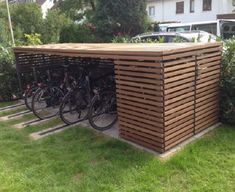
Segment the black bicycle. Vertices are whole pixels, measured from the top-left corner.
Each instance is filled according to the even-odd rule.
[[[93,98],[92,99],[89,109],[88,115],[88,119],[91,126],[95,129],[102,131],[106,130],[110,128],[116,123],[117,119],[117,110],[115,86],[114,81],[114,77],[112,76],[108,78],[110,79],[109,84],[105,84],[105,86],[103,87],[97,88],[94,90],[95,94]]]
[[[97,124],[97,117],[101,117],[101,113],[94,115],[95,110],[101,109],[100,104],[108,104],[108,98],[110,99],[107,89],[109,83],[110,87],[115,87],[115,84],[110,82],[110,76],[114,76],[109,74],[103,74],[98,77],[94,78],[89,67],[85,66],[87,67],[83,67],[81,75],[78,81],[78,85],[75,89],[70,90],[64,98],[60,106],[60,116],[63,121],[67,124],[73,124],[85,120],[89,119],[89,121],[94,128],[100,130],[107,129],[113,125],[116,121],[116,116],[111,122],[106,120],[106,126],[104,123],[102,126]],[[113,103],[117,104],[116,103],[115,98],[111,96]],[[113,104],[113,110],[114,112],[116,107]],[[104,110],[111,114],[109,109]],[[103,101],[100,97],[104,97]],[[112,95],[116,95],[113,93],[112,91]],[[105,113],[103,112],[102,116]],[[111,93],[110,91],[109,89],[109,93]]]
[[[71,88],[71,87],[76,86],[76,81],[74,77],[69,73],[69,66],[65,64],[64,69],[64,77],[61,83],[61,79],[61,75],[56,74],[56,73],[51,75],[47,81],[47,83],[37,89],[35,93],[33,94],[32,103],[32,110],[35,116],[36,116],[40,119],[44,119],[52,117],[57,115],[59,111],[59,107],[62,100],[65,95]]]

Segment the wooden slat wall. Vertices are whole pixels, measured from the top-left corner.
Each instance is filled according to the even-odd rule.
[[[212,52],[203,54],[197,58],[198,73],[196,77],[196,90],[195,113],[195,134],[219,122],[219,82],[220,78],[221,60],[221,53],[217,51]]]
[[[120,137],[161,153],[166,151],[203,130],[218,122],[218,112],[220,68],[221,52],[221,44],[215,43],[213,44],[204,44],[196,45],[192,44],[142,45],[127,45],[123,47],[119,45],[78,45],[68,45],[72,50],[60,49],[61,45],[52,45],[28,48],[28,54],[26,48],[20,48],[16,50],[17,64],[18,71],[26,71],[35,67],[53,67],[60,66],[68,61],[73,65],[84,65],[98,62],[102,72],[102,67],[112,69],[114,64],[115,71],[119,127]],[[45,52],[52,48],[49,56]],[[180,49],[171,49],[174,46]],[[133,46],[136,49],[130,51]],[[19,52],[25,49],[25,53]],[[35,50],[37,54],[30,54],[34,52]],[[110,47],[113,51],[108,51]]]
[[[218,122],[219,118],[218,109],[219,111],[219,88],[220,66],[221,57],[220,46],[190,51],[180,54],[167,55],[163,56],[164,62],[164,71],[163,69],[164,77],[164,150],[166,151],[170,149],[188,138]]]
[[[164,146],[165,146],[164,150],[167,150],[171,148],[186,139],[190,137],[194,134],[194,113],[195,87],[195,57],[191,55],[191,56],[173,60],[168,60],[164,62],[164,130]]]
[[[131,141],[146,147],[160,152],[164,152],[164,143],[163,100],[163,75],[162,70],[163,70],[161,62],[120,60],[115,60],[115,68],[118,106],[119,126],[120,136],[123,138]]]

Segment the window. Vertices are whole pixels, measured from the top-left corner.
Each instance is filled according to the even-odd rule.
[[[195,0],[190,0],[190,13],[194,13],[195,11]]]
[[[217,35],[217,24],[215,23],[209,23],[211,24],[207,23],[209,24],[200,24],[194,25],[192,26],[192,30],[198,30],[205,31],[212,34]]]
[[[235,0],[233,0],[232,3],[233,6],[235,6]]]
[[[203,11],[208,11],[212,10],[212,0],[203,0]]]
[[[155,6],[150,6],[149,9],[149,16],[155,16]]]
[[[184,1],[180,2],[176,2],[176,14],[180,14],[184,13]]]
[[[170,27],[166,30],[169,32],[182,32],[189,31],[190,30],[190,26],[181,26],[177,27]]]

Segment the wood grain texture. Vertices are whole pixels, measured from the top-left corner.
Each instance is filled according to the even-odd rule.
[[[218,122],[219,118],[219,84],[221,65],[221,43],[181,43],[179,44],[57,44],[21,47],[14,48],[17,60],[17,71],[24,73],[32,72],[33,67],[39,70],[44,70],[50,68],[57,68],[61,70],[66,61],[71,65],[78,66],[83,66],[89,63],[99,63],[100,68],[112,67],[115,73],[117,104],[119,123],[119,131],[122,138],[161,153],[166,151],[174,147],[195,134]]]

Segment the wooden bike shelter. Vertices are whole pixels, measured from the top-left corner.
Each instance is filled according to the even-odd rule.
[[[76,58],[80,59],[89,58],[102,61],[103,65],[113,65],[115,72],[116,88],[118,112],[119,134],[120,137],[155,151],[162,153],[174,147],[189,138],[207,128],[219,122],[219,87],[221,64],[221,43],[178,43],[176,44],[56,44],[21,47],[14,48],[17,64],[17,69],[18,73],[32,69],[33,66],[41,66],[48,67],[62,65],[65,58],[69,57],[71,62]]]

